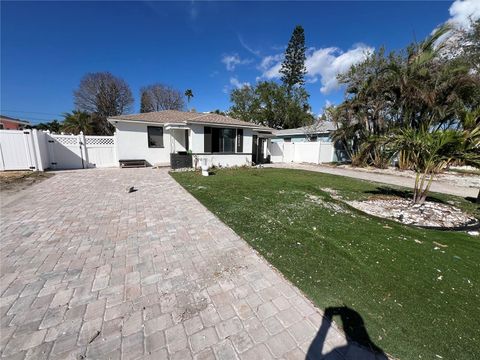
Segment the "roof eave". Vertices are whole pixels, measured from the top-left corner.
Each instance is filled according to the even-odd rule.
[[[234,124],[224,123],[208,122],[204,122],[193,120],[188,120],[180,122],[168,122],[162,123],[153,121],[143,120],[138,120],[115,118],[106,118],[113,126],[115,122],[121,122],[143,124],[149,124],[166,126],[169,125],[181,125],[186,126],[184,125],[194,124],[210,126],[217,126],[239,128],[248,128],[253,130],[264,131],[273,131],[273,129],[263,127],[253,124],[252,125],[246,124]]]
[[[196,124],[200,125],[217,126],[229,127],[240,128],[247,128],[255,130],[258,130],[271,131],[270,129],[266,128],[260,127],[257,125],[251,124],[253,125],[245,124],[234,124],[224,123],[208,122],[204,122],[187,120],[186,123],[189,124]]]

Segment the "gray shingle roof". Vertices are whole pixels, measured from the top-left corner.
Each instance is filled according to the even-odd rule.
[[[114,116],[109,118],[109,120],[122,120],[157,123],[161,124],[172,123],[200,123],[239,126],[265,130],[271,130],[270,128],[236,119],[223,115],[212,113],[185,112],[173,110],[164,110],[164,111]]]
[[[322,122],[312,125],[311,124],[312,129],[309,129],[308,133],[313,133],[317,134],[324,133],[328,133],[335,130],[336,129],[335,125],[331,122],[330,122],[324,121],[326,122]],[[281,130],[278,130],[274,131],[274,135],[278,136],[299,135],[304,135],[306,132],[303,126],[298,128]]]

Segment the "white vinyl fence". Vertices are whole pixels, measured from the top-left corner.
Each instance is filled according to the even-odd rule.
[[[42,171],[48,169],[77,169],[97,167],[112,167],[118,165],[115,136],[95,136],[52,134],[48,132],[33,130],[0,130],[0,170],[31,170]]]
[[[334,153],[335,151],[334,144],[330,142],[272,142],[270,151],[271,155],[271,161],[274,163],[286,163],[290,162],[303,163],[315,163],[313,164],[325,163],[334,161]]]

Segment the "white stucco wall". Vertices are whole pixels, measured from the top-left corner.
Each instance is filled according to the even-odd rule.
[[[244,137],[243,150],[244,153],[250,153],[252,152],[253,130],[251,129],[244,129],[243,132]]]
[[[229,154],[225,155],[219,154],[213,154],[209,155],[197,155],[199,160],[198,166],[201,166],[203,159],[207,159],[208,166],[213,166],[227,167],[238,166],[251,165],[252,159],[252,155],[240,154]]]
[[[166,165],[170,163],[170,133],[164,129],[163,137],[164,141],[164,148],[149,148],[148,143],[147,124],[140,124],[128,122],[116,122],[115,126],[117,130],[117,143],[118,159],[121,160],[144,159],[152,165]]]
[[[192,124],[189,125],[189,126],[191,130],[191,141],[190,146],[193,153],[203,153],[204,151],[204,125]]]

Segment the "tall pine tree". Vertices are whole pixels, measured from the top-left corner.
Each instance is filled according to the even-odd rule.
[[[304,30],[302,26],[296,26],[293,32],[285,53],[285,57],[280,72],[282,75],[281,79],[283,83],[287,88],[289,92],[296,84],[301,86],[305,84],[304,78],[306,73],[305,61],[306,59],[305,50],[306,52]]]

